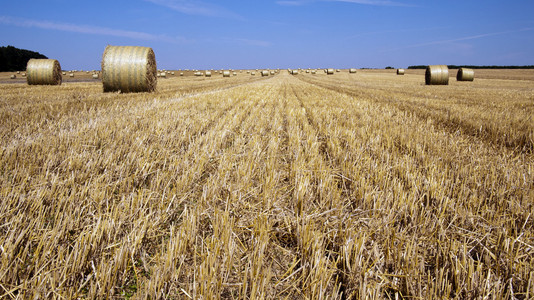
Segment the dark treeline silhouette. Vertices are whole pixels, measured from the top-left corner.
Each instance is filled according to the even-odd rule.
[[[37,52],[32,51],[23,49],[19,49],[15,47],[11,46],[5,47],[0,47],[0,72],[17,71],[21,71],[26,69],[27,62],[32,58],[42,58],[46,59],[46,56]]]
[[[465,65],[448,65],[448,68],[451,69],[467,68],[476,69],[534,69],[534,65],[516,66],[485,66]],[[413,66],[409,66],[408,69],[426,69],[428,65],[415,65]]]

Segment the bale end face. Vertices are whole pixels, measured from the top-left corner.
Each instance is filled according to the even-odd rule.
[[[62,82],[61,67],[58,61],[53,59],[30,59],[27,64],[26,73],[27,71],[27,81],[29,85],[60,85]]]
[[[425,75],[425,81],[426,85],[448,85],[449,81],[449,76],[448,67],[445,65],[429,65],[426,70]]]
[[[102,79],[104,92],[113,92],[118,91],[127,93],[130,92],[151,92],[155,91],[157,84],[157,69],[155,55],[152,49],[148,47],[124,46],[107,46],[102,57]]]

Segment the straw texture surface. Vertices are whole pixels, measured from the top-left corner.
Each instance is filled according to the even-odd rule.
[[[445,65],[431,65],[427,67],[425,74],[425,81],[426,85],[448,85],[449,81],[449,76],[448,67]]]
[[[474,71],[473,69],[465,68],[461,68],[458,70],[457,77],[457,81],[473,81],[474,79]]]
[[[62,82],[61,67],[58,61],[53,59],[30,59],[27,64],[26,73],[27,71],[27,83],[30,85],[60,85]]]
[[[155,55],[152,49],[148,47],[126,46],[107,46],[102,57],[102,79],[104,92],[112,92],[117,91],[126,92],[151,92],[155,91],[157,84],[157,69]]]

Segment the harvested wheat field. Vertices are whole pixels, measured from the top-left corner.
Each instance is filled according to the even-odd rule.
[[[534,89],[532,71],[489,71],[476,72],[474,82],[457,82],[455,69],[447,86],[425,86],[424,70],[406,70],[406,76],[396,76],[396,71],[359,71],[355,75],[348,72],[287,75],[222,77],[169,76],[158,80],[157,92],[133,94],[103,93],[101,80],[78,82],[65,80],[61,86],[29,86],[23,81],[11,84],[7,73],[0,86],[0,298],[69,298],[268,299],[527,299],[534,298]]]

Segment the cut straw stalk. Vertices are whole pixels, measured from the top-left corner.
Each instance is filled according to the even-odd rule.
[[[104,92],[111,92],[115,91],[128,92],[151,92],[155,91],[157,84],[157,69],[155,55],[152,49],[148,47],[124,46],[107,46],[102,57],[102,79]]]

